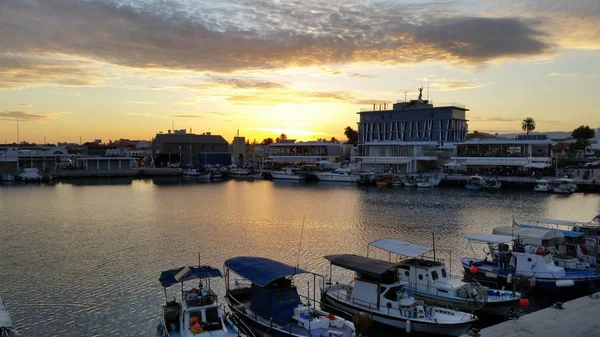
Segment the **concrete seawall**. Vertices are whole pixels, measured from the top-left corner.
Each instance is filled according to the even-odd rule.
[[[163,176],[176,176],[181,175],[181,170],[177,168],[136,168],[134,169],[110,170],[68,170],[49,172],[52,176],[58,179],[69,178],[78,178],[101,177],[140,177]]]

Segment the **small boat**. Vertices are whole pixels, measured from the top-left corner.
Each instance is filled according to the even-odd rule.
[[[234,168],[230,168],[229,171],[229,176],[235,178],[243,178],[247,177],[250,173],[250,170],[246,168],[240,168],[236,167]]]
[[[216,180],[217,179],[221,179],[222,177],[222,173],[220,169],[221,168],[214,168],[210,170],[211,174],[211,178]]]
[[[328,281],[329,287],[322,289],[322,301],[325,306],[355,314],[365,311],[374,322],[391,327],[404,330],[409,333],[414,332],[455,336],[461,336],[467,332],[478,318],[474,315],[441,307],[430,306],[421,301],[414,298],[408,282],[400,281],[398,268],[401,264],[350,254],[326,255],[325,257],[331,264],[357,273],[352,284],[346,284]]]
[[[2,296],[0,296],[0,337],[18,337],[19,333],[14,328],[11,320],[6,306]]]
[[[564,194],[570,194],[576,192],[577,188],[577,185],[573,183],[573,180],[568,178],[555,179],[553,189],[553,193]]]
[[[24,168],[22,173],[18,176],[21,181],[29,182],[30,181],[41,181],[42,177],[39,173],[38,169],[36,168]]]
[[[473,176],[469,177],[466,187],[467,190],[480,190],[485,188],[486,187],[486,183],[483,177],[479,176],[475,175],[477,176]]]
[[[353,323],[325,311],[316,308],[315,296],[317,277],[324,282],[322,275],[313,274],[313,281],[312,288],[308,285],[309,295],[305,297],[299,295],[296,287],[293,282],[293,275],[310,273],[300,268],[290,266],[267,258],[242,256],[229,259],[225,261],[226,276],[226,299],[232,312],[244,322],[257,336],[298,337],[322,336],[349,337],[355,336],[355,331]],[[242,276],[246,281],[239,281],[232,273]],[[305,304],[300,298],[306,299]],[[311,300],[311,290],[313,295]]]
[[[5,172],[4,174],[3,172],[0,178],[3,181],[15,181],[15,176],[14,174]]]
[[[182,174],[184,178],[198,179],[201,180],[210,180],[211,178],[211,171],[201,171],[197,169],[187,168],[189,169],[183,170]]]
[[[163,307],[161,321],[157,328],[157,337],[175,337],[210,336],[214,337],[239,336],[244,329],[240,329],[240,322],[232,315],[227,312],[225,308],[218,300],[217,296],[210,287],[210,278],[223,277],[219,270],[209,266],[188,266],[161,272],[160,280],[165,292],[165,303]],[[181,294],[181,301],[167,301],[167,288],[179,283],[182,283]],[[183,282],[196,279],[200,280],[198,286],[187,290],[183,289]]]
[[[339,168],[329,172],[317,172],[313,174],[321,181],[342,182],[349,182],[353,183],[358,181],[360,179],[360,175],[354,174],[352,170],[347,168]]]
[[[372,242],[368,245],[397,255],[401,257],[398,271],[400,280],[407,283],[406,287],[413,292],[413,296],[431,305],[445,306],[449,304],[457,310],[494,315],[505,316],[511,309],[516,307],[521,297],[520,293],[509,290],[494,290],[475,282],[467,283],[458,278],[452,277],[447,271],[446,265],[433,254],[433,258],[428,258],[423,255],[435,250],[396,239],[387,238]]]
[[[600,273],[592,270],[572,270],[557,266],[554,260],[547,250],[543,249],[532,251],[526,248],[522,243],[510,236],[490,234],[468,234],[464,236],[471,242],[487,243],[489,250],[485,253],[490,256],[483,259],[468,257],[460,259],[466,275],[484,282],[492,282],[497,285],[509,285],[520,286],[542,291],[563,291],[571,293],[588,293],[598,291],[600,287]],[[513,249],[509,249],[509,242],[513,242]],[[525,289],[515,289],[525,293]],[[527,282],[521,283],[522,279]]]
[[[541,179],[536,181],[536,186],[534,187],[534,191],[539,192],[552,192],[552,185],[548,182],[550,181],[543,179]]]
[[[417,185],[417,180],[412,176],[408,176],[404,181],[404,186],[407,187],[416,187]]]
[[[430,188],[436,186],[434,179],[432,177],[428,177],[427,176],[417,179],[417,187],[424,188]]]
[[[489,190],[496,190],[501,189],[502,183],[499,181],[494,177],[487,181],[485,187],[485,188]]]
[[[255,179],[262,179],[264,178],[263,173],[261,170],[260,172],[252,173],[248,175],[249,178],[257,180]]]
[[[395,187],[403,187],[404,185],[404,184],[403,180],[398,177],[395,177],[393,180],[392,185]]]
[[[273,179],[290,180],[306,180],[307,175],[306,174],[303,169],[295,168],[285,168],[279,171],[272,172],[271,175]]]

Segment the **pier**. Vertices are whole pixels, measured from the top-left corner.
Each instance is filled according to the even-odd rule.
[[[53,177],[58,179],[71,178],[80,178],[103,177],[142,177],[165,176],[180,176],[182,171],[178,168],[135,168],[133,169],[103,170],[69,170],[51,171],[50,173]]]
[[[493,177],[497,178],[498,181],[502,182],[503,187],[516,188],[529,188],[533,189],[537,183],[537,180],[544,179],[552,183],[560,177],[542,177],[544,178],[532,177],[506,176],[484,176],[482,177],[487,180]],[[583,179],[579,177],[573,177],[573,182],[578,186],[580,191],[587,192],[600,192],[600,173],[588,179]],[[442,180],[442,184],[448,186],[465,185],[470,176],[466,175],[453,175],[449,174],[447,175],[441,175]]]
[[[562,309],[551,307],[522,316],[515,320],[511,320],[480,330],[478,334],[472,331],[462,337],[472,336],[489,337],[520,337],[524,336],[533,337],[538,337],[589,336],[597,336],[600,329],[600,321],[593,318],[600,309],[600,292],[592,295],[582,297],[562,304]]]

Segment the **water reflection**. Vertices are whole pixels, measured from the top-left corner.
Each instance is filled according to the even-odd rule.
[[[61,181],[54,185],[1,185],[0,190],[0,244],[3,254],[0,264],[0,287],[16,323],[27,336],[58,335],[88,336],[92,335],[143,336],[153,335],[164,298],[158,280],[160,271],[187,264],[196,264],[199,251],[203,262],[219,267],[228,258],[239,255],[265,256],[301,266],[324,275],[330,272],[323,255],[338,253],[365,254],[368,242],[384,237],[394,237],[429,246],[435,231],[437,248],[452,250],[452,270],[455,275],[461,271],[458,257],[474,254],[462,235],[466,232],[490,232],[492,227],[511,224],[513,218],[549,217],[587,221],[600,212],[598,195],[577,194],[567,198],[526,191],[499,191],[475,193],[453,188],[420,189],[362,188],[349,184],[278,181],[256,181],[194,182],[175,177],[150,179],[113,179]],[[349,281],[351,274],[341,271],[335,275],[342,281]],[[304,225],[302,244],[299,236]]]

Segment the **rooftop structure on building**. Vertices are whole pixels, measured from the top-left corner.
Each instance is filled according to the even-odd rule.
[[[269,158],[275,163],[314,163],[322,161],[326,161],[339,162],[345,160],[348,155],[347,146],[344,144],[321,141],[314,141],[298,142],[294,139],[281,140],[279,143],[269,144]]]
[[[360,118],[358,125],[358,154],[356,158],[360,163],[363,171],[410,173],[421,171],[426,171],[435,167],[438,160],[438,151],[446,150],[452,152],[456,144],[464,142],[467,135],[466,107],[457,103],[435,105],[427,100],[423,100],[420,93],[418,99],[394,104],[390,111],[385,104],[380,110],[373,109],[359,112]]]
[[[205,157],[206,153],[215,154],[213,153],[229,154],[229,144],[221,135],[213,135],[209,132],[199,134],[189,133],[184,129],[173,131],[170,130],[166,133],[157,133],[152,143],[152,153],[154,157],[154,162],[157,167],[164,166],[168,163],[180,163],[193,166],[199,165],[201,157]]]

